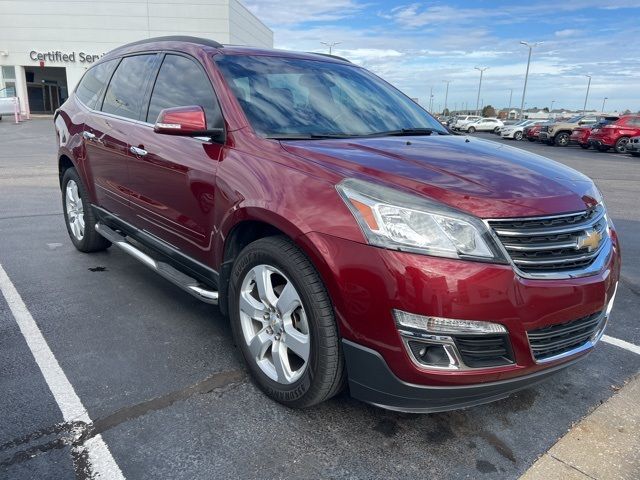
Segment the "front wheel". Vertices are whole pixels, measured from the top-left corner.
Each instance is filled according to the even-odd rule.
[[[62,190],[63,212],[69,236],[76,249],[82,252],[88,253],[95,252],[107,249],[111,244],[110,242],[98,234],[95,228],[97,221],[91,208],[89,196],[75,168],[70,168],[65,171],[62,181]]]
[[[341,390],[345,377],[343,357],[332,305],[321,278],[308,258],[287,237],[275,236],[254,241],[242,251],[232,267],[229,296],[231,322],[234,338],[256,384],[271,398],[290,407],[307,407],[329,399]]]
[[[469,127],[467,131],[469,133],[473,133],[477,130],[473,127]]]
[[[561,146],[563,147],[568,145],[570,136],[567,132],[562,132],[557,134],[554,138],[553,142],[554,142],[556,146]]]
[[[514,133],[514,139],[519,141],[522,140],[523,136],[523,133],[518,131]]]
[[[619,153],[623,154],[627,152],[627,145],[629,141],[629,137],[621,137],[621,138],[617,140],[614,147],[616,152]]]

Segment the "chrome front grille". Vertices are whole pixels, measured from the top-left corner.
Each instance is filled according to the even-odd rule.
[[[514,264],[521,272],[536,274],[570,272],[588,268],[609,243],[605,210],[601,204],[587,211],[554,216],[491,220],[488,223],[501,242],[504,248]]]

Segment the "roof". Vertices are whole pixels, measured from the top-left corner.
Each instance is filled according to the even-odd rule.
[[[153,49],[157,43],[186,43],[211,49],[230,54],[241,55],[258,55],[313,59],[317,60],[334,61],[341,63],[345,62],[350,63],[347,59],[337,56],[323,53],[301,52],[236,45],[224,45],[214,40],[205,38],[189,36],[164,36],[140,40],[120,46],[106,54],[109,56],[125,51],[135,51],[136,49],[131,47],[143,46],[142,50]]]

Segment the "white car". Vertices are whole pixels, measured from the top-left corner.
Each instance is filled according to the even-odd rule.
[[[460,129],[469,133],[473,133],[477,131],[485,131],[492,132],[504,125],[504,123],[496,118],[482,118],[474,122],[468,123]]]
[[[454,130],[464,130],[468,124],[475,122],[481,119],[481,117],[477,116],[462,115],[457,117],[455,121],[451,127]]]
[[[2,116],[10,116],[14,115],[15,110],[17,101],[18,101],[17,97],[8,95],[8,94],[13,92],[5,88],[0,90],[0,121],[2,118]]]
[[[512,125],[507,125],[501,128],[500,132],[501,138],[520,140],[524,137],[524,128],[528,126],[535,125],[539,123],[543,123],[547,120],[524,120]]]

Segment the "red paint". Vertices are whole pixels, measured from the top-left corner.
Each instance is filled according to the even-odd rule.
[[[582,210],[600,198],[590,179],[549,159],[492,142],[458,136],[411,137],[410,146],[402,137],[281,142],[262,138],[253,133],[240,107],[211,59],[219,53],[309,56],[228,46],[218,49],[190,44],[165,42],[132,47],[117,54],[136,51],[171,49],[189,54],[202,64],[217,94],[225,121],[226,138],[223,144],[204,142],[193,137],[155,134],[153,125],[90,112],[72,95],[60,110],[70,135],[60,152],[74,162],[91,192],[92,200],[219,271],[228,234],[242,221],[255,220],[268,223],[293,239],[314,262],[331,294],[342,336],[379,351],[397,376],[409,382],[434,385],[475,383],[516,376],[543,368],[532,361],[524,330],[575,319],[603,309],[619,276],[620,261],[617,237],[613,235],[614,253],[605,268],[595,276],[570,280],[527,280],[516,275],[510,266],[455,260],[389,250],[368,246],[353,216],[334,188],[345,177],[358,177],[422,195],[483,218],[548,215]],[[408,358],[391,317],[392,307],[427,315],[498,322],[508,326],[518,365],[464,373],[439,373],[420,371]],[[165,117],[166,123],[198,124],[200,118],[192,110],[188,117],[182,111]],[[92,132],[101,141],[90,143],[82,138],[82,131]],[[147,156],[137,156],[128,151],[131,145],[148,151]],[[540,126],[533,126],[527,132],[539,132]]]
[[[203,132],[207,129],[205,113],[202,107],[198,106],[184,106],[165,109],[160,112],[158,119],[154,127],[154,132],[159,133],[181,135],[197,132]]]

